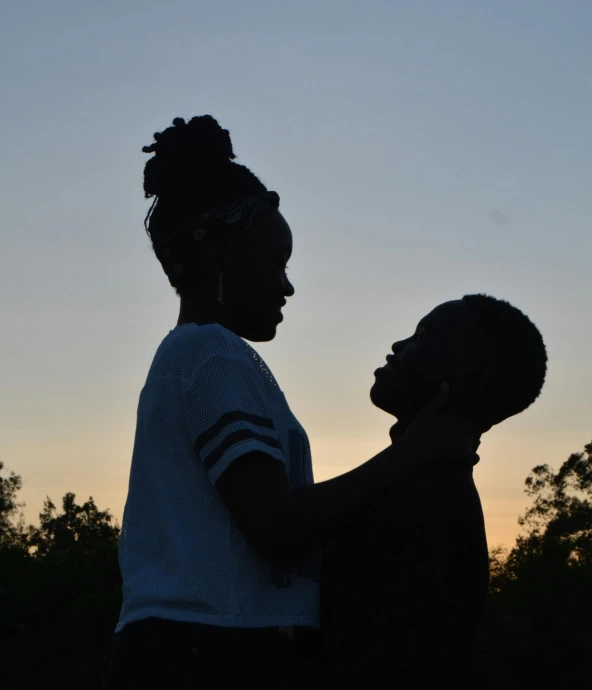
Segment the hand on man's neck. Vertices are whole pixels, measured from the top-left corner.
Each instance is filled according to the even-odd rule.
[[[476,453],[481,443],[481,435],[487,431],[488,429],[478,425],[473,421],[461,414],[449,413],[448,411],[442,414],[463,418],[466,423],[467,430],[475,440],[475,445],[471,450]],[[400,438],[406,434],[409,426],[414,419],[411,417],[402,417],[389,429],[389,435],[393,444]]]

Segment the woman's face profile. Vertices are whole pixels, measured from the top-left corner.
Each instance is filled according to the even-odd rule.
[[[241,337],[256,342],[272,340],[275,336],[278,324],[283,320],[282,308],[286,303],[286,298],[294,295],[294,288],[286,274],[287,263],[292,253],[292,234],[289,226],[279,210],[273,210],[263,215],[254,227],[230,246],[224,260],[223,283],[223,323]]]

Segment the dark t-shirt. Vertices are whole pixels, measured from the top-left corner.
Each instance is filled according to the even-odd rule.
[[[488,584],[488,554],[482,509],[470,466],[457,460],[435,463],[388,490],[357,514],[325,553],[321,591],[322,621],[333,681],[345,687],[447,689],[459,689],[470,683],[475,634],[484,606]]]

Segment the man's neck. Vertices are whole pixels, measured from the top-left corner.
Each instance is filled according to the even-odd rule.
[[[409,427],[414,418],[408,418],[402,417],[390,428],[389,433],[392,443],[406,434]],[[480,427],[471,420],[466,419],[467,425],[474,429],[474,436],[476,444],[473,449],[473,452],[476,452],[481,443],[481,435],[487,430]]]
[[[412,420],[411,419],[405,420],[401,418],[390,428],[389,433],[391,440],[394,443],[398,439],[405,435],[410,424]]]

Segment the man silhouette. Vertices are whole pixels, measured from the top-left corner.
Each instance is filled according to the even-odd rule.
[[[417,471],[358,512],[325,552],[321,591],[325,642],[329,663],[330,687],[409,690],[456,690],[473,685],[473,646],[488,587],[488,552],[482,511],[471,468],[465,461],[450,458]],[[375,372],[376,380],[370,392],[373,404],[399,419],[390,432],[393,442],[407,431],[410,421],[445,380],[449,386],[449,396],[442,413],[462,418],[474,432],[476,449],[480,435],[501,421],[524,410],[538,397],[545,379],[547,357],[542,336],[526,315],[508,303],[485,295],[467,295],[462,299],[441,304],[420,321],[414,335],[394,344],[385,366]]]

